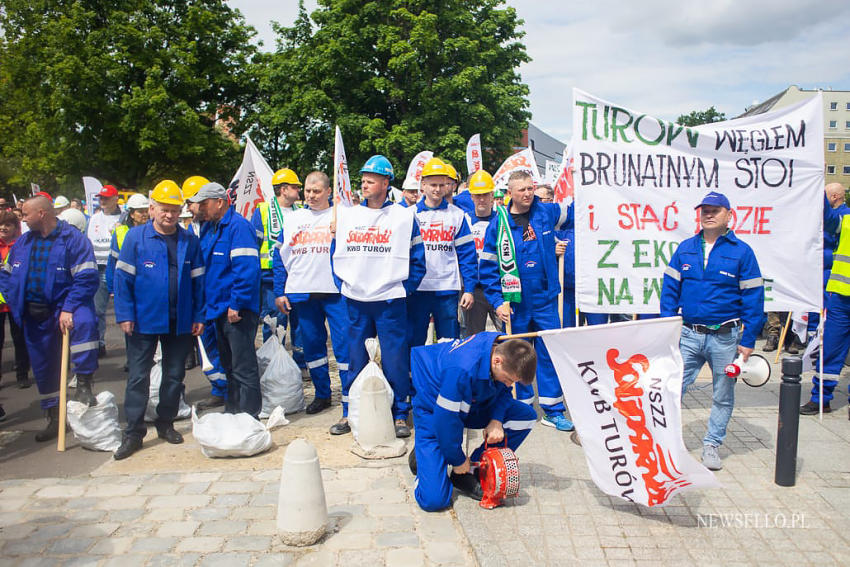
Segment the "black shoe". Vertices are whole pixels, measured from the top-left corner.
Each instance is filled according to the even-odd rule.
[[[198,361],[194,349],[193,349],[188,356],[186,360],[185,366],[185,370],[190,370],[198,366]]]
[[[17,385],[19,389],[25,389],[30,388],[32,384],[28,377],[24,376],[25,377],[18,377],[17,381]]]
[[[819,407],[817,402],[810,401],[800,407],[799,411],[800,415],[815,415],[819,414]],[[826,401],[823,405],[823,413],[825,414],[831,412],[830,404]]]
[[[128,374],[129,370],[128,364],[124,364],[123,368],[123,372]]]
[[[170,444],[182,444],[184,440],[183,436],[173,428],[173,424],[172,426],[160,428],[157,428],[157,433],[159,438],[166,440]]]
[[[77,374],[77,386],[75,391],[74,400],[85,404],[91,407],[97,405],[97,400],[92,391],[92,385],[93,379],[91,375]]]
[[[785,346],[785,351],[789,354],[795,355],[800,353],[800,349],[799,346],[796,341],[793,341]]]
[[[765,352],[770,352],[775,351],[778,347],[778,342],[779,338],[775,335],[769,335],[763,348],[761,349]]]
[[[409,427],[408,427],[405,419],[397,419],[394,422],[395,432],[396,438],[406,438],[410,437],[411,432]]]
[[[196,404],[196,409],[199,411],[203,411],[214,408],[221,407],[225,405],[225,399],[220,396],[211,395],[209,398],[202,400]]]
[[[329,431],[331,435],[341,435],[350,433],[351,429],[347,418],[342,418],[341,420],[330,427]]]
[[[98,359],[107,357],[107,353],[105,345],[100,345],[98,349]]]
[[[411,448],[408,460],[409,469],[414,476],[416,476],[418,468],[417,465],[417,461],[415,451]]]
[[[471,473],[461,474],[452,473],[450,476],[451,482],[455,489],[456,489],[463,494],[477,501],[482,500],[483,492],[479,480],[476,475]]]
[[[1,404],[0,406],[0,422],[4,421],[6,418],[6,413]]]
[[[36,433],[35,438],[36,442],[45,442],[54,439],[58,436],[59,420],[59,407],[52,407],[47,410],[47,414],[48,424],[43,430]]]
[[[330,398],[319,398],[317,397],[307,406],[306,410],[306,414],[315,414],[320,412],[331,407],[331,402]]]
[[[142,439],[135,436],[125,436],[122,440],[120,447],[115,452],[113,456],[115,460],[121,460],[125,459],[142,448]]]

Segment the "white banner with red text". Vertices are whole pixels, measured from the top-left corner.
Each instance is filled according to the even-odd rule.
[[[720,486],[713,474],[689,454],[682,439],[681,397],[683,364],[679,349],[681,318],[674,317],[547,331],[540,333],[554,364],[572,419],[576,426],[593,481],[604,493],[650,507],[666,505],[676,493],[694,489]]]
[[[282,218],[272,185],[273,171],[250,138],[246,136],[246,144],[242,163],[230,183],[229,188],[235,196],[235,204],[237,212],[250,221],[254,212],[259,203],[266,202],[270,204],[269,227],[270,239],[276,239],[282,227]]]
[[[686,127],[613,104],[574,88],[573,127],[576,241],[576,292],[578,308],[590,312],[658,313],[664,270],[679,242],[701,231],[696,206],[711,190],[725,194],[731,203],[732,218],[729,224],[735,235],[753,248],[765,281],[765,311],[820,311],[822,298],[822,211],[824,180],[823,115],[821,94],[804,102],[767,113],[694,127]]]

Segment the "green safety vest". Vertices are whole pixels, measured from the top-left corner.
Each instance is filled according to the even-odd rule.
[[[850,296],[850,215],[845,215],[842,219],[841,224],[840,237],[838,246],[833,256],[833,264],[830,276],[825,291],[837,293],[844,296]]]
[[[117,245],[120,252],[123,245],[123,242],[130,227],[125,224],[120,224],[114,229],[114,233],[117,238]]]
[[[263,229],[263,237],[262,244],[260,248],[260,263],[261,269],[267,270],[272,269],[272,259],[270,251],[273,247],[273,244],[270,240],[269,218],[270,210],[269,204],[265,202],[257,204],[261,214],[261,218]]]

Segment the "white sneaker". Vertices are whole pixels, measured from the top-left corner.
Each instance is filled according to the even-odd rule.
[[[717,447],[710,444],[704,444],[702,455],[702,462],[704,466],[710,470],[715,471],[722,469],[722,464]]]

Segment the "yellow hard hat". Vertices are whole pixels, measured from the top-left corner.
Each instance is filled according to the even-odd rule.
[[[182,189],[183,198],[188,199],[194,196],[202,186],[208,184],[209,180],[202,176],[196,175],[188,178],[183,182]]]
[[[445,163],[440,158],[433,157],[424,163],[421,173],[421,178],[429,176],[449,176],[449,171]]]
[[[459,183],[460,181],[460,177],[458,173],[454,167],[448,162],[444,162],[447,169],[447,175],[452,179]]]
[[[183,206],[184,201],[180,187],[172,180],[163,180],[155,186],[150,196],[151,200],[164,204]]]
[[[297,175],[293,170],[286,168],[276,171],[272,178],[272,185],[275,186],[282,184],[288,184],[301,186],[302,184]]]
[[[470,194],[486,194],[494,191],[495,187],[493,179],[489,173],[482,169],[475,172],[469,179],[469,187],[468,189]]]

